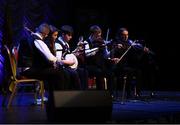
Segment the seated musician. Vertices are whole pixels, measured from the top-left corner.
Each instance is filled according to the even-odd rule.
[[[51,53],[48,47],[45,43],[44,41],[47,36],[48,36],[50,29],[48,24],[44,23],[43,23],[41,24],[40,24],[35,33],[31,34],[31,40],[33,40],[29,43],[31,43],[32,51],[31,50],[32,56],[32,63],[31,67],[23,72],[22,75],[31,78],[36,78],[45,81],[47,81],[50,90],[54,89],[58,90],[62,90],[67,88],[64,88],[64,85],[68,84],[68,79],[65,79],[68,77],[64,77],[68,74],[62,70],[58,70],[56,69],[56,65],[58,65],[63,62],[60,60]],[[51,92],[53,91],[48,91]]]
[[[90,33],[89,37],[85,42],[85,43],[89,43],[85,45],[86,55],[87,58],[86,59],[87,69],[90,76],[95,76],[96,78],[96,88],[97,90],[101,90],[105,89],[105,83],[104,79],[106,76],[107,80],[107,85],[108,89],[110,89],[113,83],[112,83],[114,78],[113,76],[113,72],[112,72],[106,67],[106,63],[105,63],[108,56],[107,56],[108,54],[106,50],[105,43],[105,42],[102,37],[102,31],[100,27],[96,25],[94,25],[90,27]],[[88,53],[91,52],[93,53]],[[95,51],[92,51],[93,50]]]
[[[126,75],[127,77],[127,81],[128,83],[126,89],[127,87],[127,97],[130,97],[131,95],[131,88],[130,83],[132,80],[132,78],[136,78],[137,84],[136,83],[137,89],[135,95],[135,96],[139,96],[140,94],[140,87],[142,83],[142,79],[141,78],[142,76],[140,59],[144,52],[147,53],[149,53],[149,49],[147,47],[143,47],[142,45],[131,40],[129,38],[128,30],[125,28],[120,28],[117,33],[116,37],[112,44],[112,46],[113,50],[111,54],[111,59],[112,57],[115,64],[114,67],[115,74],[116,72],[117,77],[122,76],[121,78]],[[123,58],[120,60],[118,59]],[[125,54],[124,56],[122,55]]]
[[[60,36],[56,39],[55,43],[56,57],[62,61],[62,65],[64,65],[65,70],[70,74],[71,84],[69,87],[69,89],[80,89],[80,79],[79,75],[77,71],[70,66],[72,66],[77,63],[77,62],[76,58],[73,57],[76,57],[70,54],[72,54],[70,50],[70,47],[68,43],[71,41],[73,34],[73,29],[72,27],[68,25],[65,25],[61,27],[60,32]]]

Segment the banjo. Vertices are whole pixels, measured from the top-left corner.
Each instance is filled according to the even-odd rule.
[[[76,70],[78,66],[78,60],[75,54],[75,52],[71,52],[73,53],[67,54],[65,56],[65,60],[72,60],[72,58],[75,63],[74,64],[69,66],[70,68]],[[83,41],[83,37],[82,36],[79,38],[79,42],[82,42]]]
[[[70,68],[76,70],[78,66],[78,61],[76,56],[72,53],[70,54],[66,54],[65,59],[66,60],[72,60],[72,58],[75,63],[74,64],[69,66]]]

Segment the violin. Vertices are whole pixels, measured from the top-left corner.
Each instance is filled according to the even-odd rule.
[[[104,44],[104,39],[101,37],[94,39],[93,43],[93,47],[97,47],[100,48],[104,47],[105,43]]]
[[[125,42],[119,41],[118,44],[116,42],[113,46],[115,50],[116,49],[126,50],[131,46],[138,49],[142,50],[147,53],[150,54],[154,55],[155,53],[145,46],[143,46],[140,42],[139,44],[139,40],[136,40],[132,41],[123,41]]]
[[[126,50],[129,46],[130,46],[132,45],[128,42],[130,41],[122,41],[118,40],[113,44],[113,48],[116,49]]]

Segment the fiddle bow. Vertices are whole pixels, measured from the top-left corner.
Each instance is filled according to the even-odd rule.
[[[132,43],[131,44],[127,49],[121,56],[120,58],[116,58],[115,62],[117,65],[128,52],[132,47],[134,45],[135,45],[136,40]]]

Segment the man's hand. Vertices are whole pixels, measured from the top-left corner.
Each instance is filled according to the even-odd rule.
[[[145,47],[144,46],[144,50],[143,48],[144,52],[150,53],[148,52],[150,52],[149,48]]]
[[[121,44],[117,44],[116,48],[117,47],[119,49],[123,48],[123,45]]]
[[[112,58],[111,61],[115,64],[117,64],[119,62],[119,58]]]

